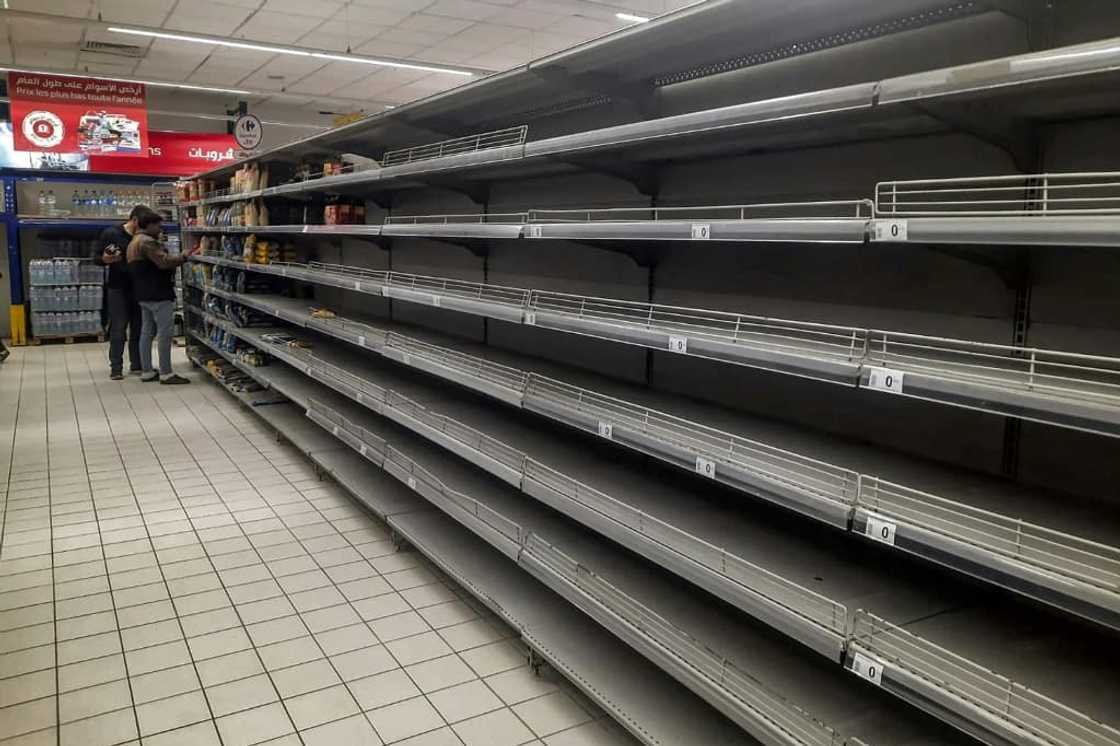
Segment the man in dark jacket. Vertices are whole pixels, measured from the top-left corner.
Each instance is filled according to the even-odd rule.
[[[144,208],[137,216],[137,232],[128,245],[126,258],[132,292],[141,309],[142,321],[139,350],[143,382],[159,381],[163,384],[187,384],[189,380],[173,373],[171,362],[171,346],[175,299],[175,272],[187,259],[190,252],[177,256],[170,255],[159,239],[162,218],[149,208]],[[153,338],[158,339],[159,371],[153,369],[151,348]]]
[[[141,329],[141,315],[139,306],[132,296],[128,274],[125,264],[125,256],[128,245],[137,230],[137,217],[140,211],[150,209],[140,204],[131,210],[127,223],[103,229],[92,257],[94,263],[108,268],[105,286],[108,312],[110,341],[109,352],[111,379],[118,380],[122,379],[123,363],[123,352],[126,339],[128,343],[130,372],[138,375],[141,371],[139,348]]]

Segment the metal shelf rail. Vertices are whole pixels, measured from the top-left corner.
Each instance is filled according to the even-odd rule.
[[[744,438],[567,383],[429,343],[396,332],[367,327],[360,345],[401,363],[597,435],[821,521],[999,585],[1114,628],[1120,628],[1120,549],[954,501],[913,488]],[[214,291],[258,310],[355,344],[354,335],[334,328],[341,320],[309,320],[300,312],[251,296]]]
[[[865,640],[857,650],[852,644],[868,616],[848,618],[845,607],[731,555],[648,514],[641,513],[526,456],[510,446],[496,442],[468,426],[432,412],[401,395],[377,386],[377,403],[365,402],[372,410],[426,436],[425,427],[459,442],[450,449],[461,455],[474,444],[489,443],[487,458],[503,459],[511,471],[521,470],[521,489],[537,497],[540,493],[529,486],[534,480],[584,506],[638,530],[699,563],[722,568],[727,578],[735,575],[734,567],[745,569],[748,587],[788,602],[792,597],[804,611],[806,595],[817,597],[819,621],[841,631],[844,643],[838,655],[816,648],[832,660],[843,659],[847,668],[926,710],[982,737],[994,732],[1014,743],[1045,743],[1020,733],[1031,725],[1004,708],[986,700],[979,703],[979,711],[974,711],[973,687],[999,688],[1010,681],[954,654],[949,660],[968,666],[972,677],[964,681],[956,672],[957,663],[947,668],[940,665],[936,646],[909,633],[902,632],[910,642],[909,649],[894,654],[889,663],[900,671],[913,672],[922,678],[906,681],[906,687],[896,686],[899,676],[889,677],[881,657],[868,657],[879,650],[869,650]],[[380,454],[386,469],[449,513],[463,511],[484,524],[483,533],[497,533],[501,550],[525,562],[526,552],[533,553],[533,538],[514,522],[489,510],[472,498],[454,490],[377,437],[373,441],[353,432],[343,440],[369,458],[371,453]],[[1060,736],[1067,732],[1086,735],[1093,740],[1056,742],[1093,745],[1108,743],[1116,733],[1108,728],[1067,707],[1032,693],[1016,683],[1017,690],[1032,694],[1037,718],[1049,717],[1051,710],[1061,716],[1068,726],[1053,726],[1053,735]],[[276,355],[320,383],[344,392],[331,378],[354,381],[357,377],[323,361],[306,362],[314,357],[304,349],[282,350]],[[340,415],[334,418],[308,413],[340,438]],[[543,502],[588,524],[567,506],[546,498]],[[725,670],[719,679],[726,688],[737,682],[734,670]],[[775,619],[739,603],[740,607],[773,625]],[[637,628],[648,632],[652,624],[638,616]],[[244,331],[247,340],[272,351],[252,334]],[[688,650],[690,637],[669,625],[668,631],[680,633]],[[868,659],[879,672],[868,678],[866,666]],[[615,613],[630,606],[615,599]],[[668,569],[678,570],[655,556],[650,558]],[[662,622],[655,620],[651,627],[666,632]],[[485,467],[485,463],[476,457],[468,460]],[[1049,702],[1055,706],[1038,715]],[[588,587],[575,583],[586,593]],[[631,643],[642,649],[641,641]],[[419,428],[409,422],[423,423]],[[712,704],[718,704],[719,692]]]
[[[1056,425],[1115,437],[1120,435],[1120,357],[1099,356],[768,317],[476,283],[452,279],[325,264],[256,265],[202,256],[196,260],[319,283],[444,309],[813,379]]]
[[[1120,172],[1071,172],[879,182],[875,191],[875,218],[868,227],[871,240],[895,242],[1081,246],[1120,246]]]
[[[1065,746],[1111,746],[1120,741],[1120,731],[1095,723],[1087,723],[1083,715],[1049,698],[910,633],[866,611],[858,610],[853,616],[849,651],[845,656],[845,667],[923,708],[935,712],[945,705],[939,701],[938,688],[950,691],[979,710],[998,714],[989,721],[1000,736],[1011,743],[1058,744]],[[984,733],[973,733],[983,739]]]
[[[689,241],[703,240],[732,241],[863,243],[867,237],[867,227],[873,211],[871,200],[794,202],[676,207],[616,208],[574,210],[534,209],[528,212],[528,224],[522,234],[527,238],[575,240],[656,240]]]
[[[387,151],[382,158],[381,166],[388,167],[476,152],[482,150],[524,145],[528,130],[527,124],[514,127],[456,138],[430,144]]]

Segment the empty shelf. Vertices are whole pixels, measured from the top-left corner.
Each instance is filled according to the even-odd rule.
[[[752,742],[735,725],[719,716],[693,694],[649,663],[618,646],[603,630],[498,553],[438,511],[308,419],[304,411],[284,404],[253,409],[398,533],[520,633],[522,640],[645,744],[687,743],[692,737],[712,746],[747,746]],[[270,375],[283,366],[273,366]]]
[[[289,235],[294,234],[320,236],[342,236],[375,237],[381,234],[381,225],[346,224],[334,225],[314,225],[294,224],[292,225],[246,226],[215,226],[199,225],[185,226],[182,231],[192,233],[245,234],[276,235]]]
[[[375,411],[456,452],[546,503],[690,580],[836,661],[851,620],[846,609],[874,597],[874,605],[904,629],[911,621],[952,614],[961,603],[980,610],[984,607],[968,595],[947,596],[914,590],[932,587],[928,580],[903,581],[889,570],[880,572],[850,558],[839,546],[830,554],[793,531],[698,504],[692,494],[646,476],[641,468],[588,456],[586,452],[453,393],[426,388],[376,366],[372,368],[317,339],[311,351],[279,351],[293,365]],[[973,708],[972,686],[1030,690],[962,657],[974,670],[971,679],[941,665],[937,644],[911,636],[909,655],[896,655],[889,661],[909,677],[909,690],[900,694],[951,721],[962,720],[967,731],[1018,738],[1036,727],[1023,709],[1006,714],[988,700]],[[1111,738],[1114,732],[1069,709],[1070,732],[1092,744],[1095,737]],[[1000,627],[979,622],[968,628],[973,640],[965,649],[981,659],[993,646],[992,632]],[[1024,672],[1026,680],[1043,680],[1052,661],[1033,646],[1036,668]],[[1067,731],[1054,726],[1041,733],[1067,738]],[[808,585],[825,577],[830,581],[811,592]],[[506,531],[507,541],[520,540],[520,533]],[[434,411],[424,412],[415,402],[428,403]],[[1014,629],[1005,612],[1001,625]],[[1083,682],[1078,697],[1094,686]],[[256,341],[251,329],[243,331],[248,340]],[[1055,712],[1067,709],[1055,703]]]
[[[278,317],[379,352],[396,361],[597,435],[608,429],[611,440],[803,514],[1041,600],[1109,626],[1120,627],[1120,552],[1117,548],[1120,524],[1099,521],[1089,505],[1060,501],[1066,510],[1055,513],[1053,497],[865,447],[860,447],[702,405],[476,345],[464,344],[409,328],[401,335],[392,324],[309,319],[307,302],[251,294],[236,299]]]
[[[255,265],[203,256],[203,260],[455,311],[830,382],[857,385],[877,393],[904,396],[1120,437],[1120,358],[1082,354],[746,315],[732,313],[482,284],[450,279],[332,265]]]
[[[832,141],[855,125],[889,119],[896,132],[923,131],[939,126],[935,120],[913,113],[913,102],[963,101],[996,95],[1025,106],[1046,98],[1045,89],[1065,86],[1110,91],[1120,62],[1120,50],[1114,38],[855,84],[630,123],[510,145],[309,180],[241,194],[211,194],[189,205],[204,205],[258,197],[334,190],[376,185],[378,189],[402,188],[416,182],[416,177],[452,176],[465,171],[476,178],[500,165],[499,174],[509,176],[539,168],[542,161],[565,161],[606,151],[629,152],[638,159],[665,159],[668,146],[679,157],[750,146],[750,137],[743,132],[752,129],[784,143]],[[1076,110],[1077,102],[1062,98],[1055,103]]]

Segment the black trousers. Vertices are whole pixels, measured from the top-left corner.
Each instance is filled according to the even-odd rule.
[[[141,370],[139,345],[142,319],[139,305],[132,298],[129,291],[109,288],[107,292],[110,343],[109,348],[109,357],[111,372],[123,372],[123,354],[126,338],[128,343],[130,370],[137,371]]]

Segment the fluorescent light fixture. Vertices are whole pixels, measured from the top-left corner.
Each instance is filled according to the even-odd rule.
[[[473,72],[451,68],[397,61],[393,61],[361,56],[308,51],[296,48],[234,41],[221,38],[203,37],[123,27],[108,27],[108,31],[117,33],[235,48],[292,56],[307,57],[337,61],[398,68],[411,69],[470,77],[475,76]]]
[[[203,43],[277,54],[284,54],[300,56],[311,56],[311,53],[287,48],[259,44],[220,40],[213,40],[179,34],[150,31],[117,27],[108,27],[108,31],[118,33],[197,43]]]
[[[626,13],[619,12],[615,14],[618,19],[635,23],[645,23],[651,20],[649,17],[642,16]]]
[[[247,90],[205,86],[182,83],[119,78],[93,74],[85,74],[50,71],[41,71],[7,67],[0,67],[1,72],[11,72],[35,75],[45,75],[63,77],[86,78],[95,78],[117,82],[142,84],[147,86],[171,88],[204,92],[225,93],[244,95],[253,95],[252,91]]]
[[[313,57],[337,61],[359,63],[380,66],[384,66],[452,74],[464,76],[473,76],[474,73],[467,71],[400,62],[393,62],[369,58],[345,55],[313,52],[309,54]]]

